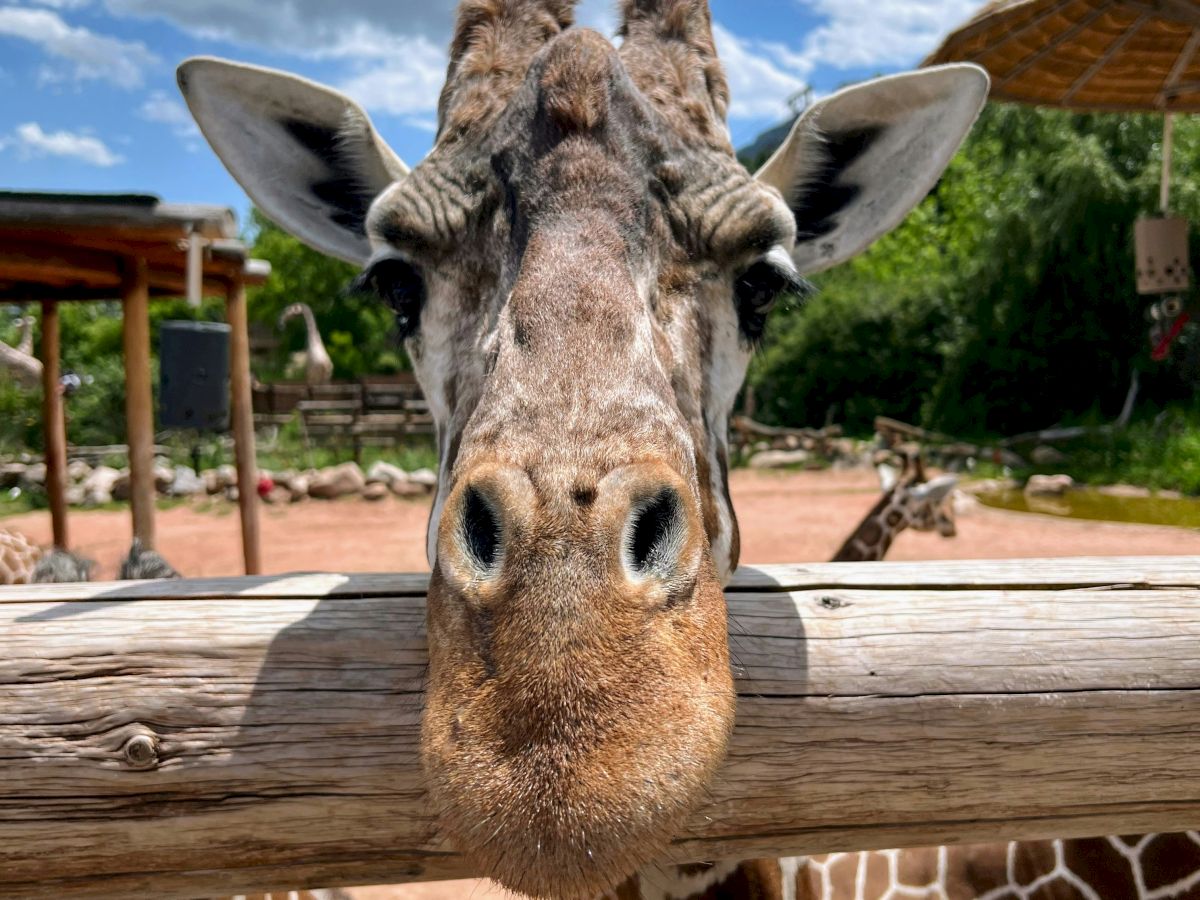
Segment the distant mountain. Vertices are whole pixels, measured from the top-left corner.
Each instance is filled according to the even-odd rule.
[[[749,144],[737,151],[738,159],[751,171],[756,171],[775,151],[784,141],[790,132],[798,116],[794,116],[789,120],[771,128],[762,133]]]

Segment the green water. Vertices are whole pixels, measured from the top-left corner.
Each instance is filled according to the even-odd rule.
[[[1087,489],[1076,489],[1058,497],[1029,497],[1019,490],[1008,490],[982,494],[977,497],[986,506],[1008,510],[1090,520],[1161,525],[1200,529],[1200,499],[1182,499],[1155,497],[1139,498],[1114,497]]]

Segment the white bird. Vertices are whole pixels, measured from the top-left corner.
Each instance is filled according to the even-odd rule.
[[[301,355],[306,384],[311,386],[327,384],[332,380],[334,365],[324,345],[311,308],[306,303],[296,303],[285,309],[280,318],[279,324],[281,328],[289,321],[297,316],[303,316],[307,333],[307,342],[306,351]]]

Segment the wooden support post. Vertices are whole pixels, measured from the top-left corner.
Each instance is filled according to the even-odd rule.
[[[1194,558],[789,566],[740,572],[727,594],[739,713],[727,760],[701,809],[680,824],[670,858],[675,862],[1006,840],[1180,831],[1200,824],[1200,655],[1200,564]],[[423,784],[418,741],[428,663],[424,635],[426,576],[304,575],[218,581],[30,586],[0,589],[0,896],[30,898],[210,897],[263,891],[440,879],[473,874],[440,836]]]
[[[242,277],[236,276],[229,283],[227,295],[227,320],[231,327],[230,363],[231,367],[231,412],[238,480],[238,497],[245,569],[247,575],[260,574],[262,568],[256,447],[253,417],[253,403],[250,373],[250,351],[248,329],[248,315],[245,285]]]
[[[43,300],[42,305],[42,347],[43,427],[46,473],[45,481],[51,514],[54,545],[61,550],[69,549],[66,490],[67,486],[67,443],[64,399],[60,384],[61,360],[59,319],[57,303]]]
[[[155,513],[156,491],[154,472],[154,425],[149,317],[149,288],[146,262],[142,259],[129,258],[124,261],[122,285],[124,358],[126,393],[126,421],[130,471],[130,491],[133,535],[149,548],[155,546]]]

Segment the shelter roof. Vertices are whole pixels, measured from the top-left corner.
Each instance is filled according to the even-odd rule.
[[[152,195],[19,192],[0,191],[0,301],[112,299],[119,296],[121,285],[135,259],[146,260],[152,297],[182,296],[187,293],[189,243],[200,240],[204,293],[222,293],[230,280],[239,275],[248,283],[260,283],[270,273],[269,263],[249,259],[246,245],[237,238],[236,214],[229,208],[215,205],[169,204]]]

